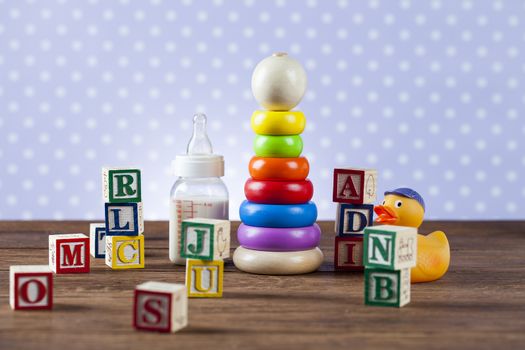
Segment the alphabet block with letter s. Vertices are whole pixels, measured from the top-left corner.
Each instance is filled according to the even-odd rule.
[[[141,173],[140,169],[134,168],[103,168],[102,171],[103,193],[104,202],[115,203],[121,203],[140,202],[142,201],[141,192]]]
[[[58,274],[69,273],[90,273],[90,242],[89,237],[81,233],[76,234],[55,234],[49,236],[49,266],[52,271]]]
[[[9,272],[10,279],[9,292],[9,297],[10,305],[13,310],[39,310],[52,309],[53,305],[53,274],[48,265],[15,265],[10,267]]]

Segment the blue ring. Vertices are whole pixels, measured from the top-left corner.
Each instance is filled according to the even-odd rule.
[[[241,205],[239,211],[241,220],[245,225],[260,227],[283,228],[305,227],[313,225],[317,218],[317,209],[315,204],[311,201],[304,204],[279,205],[275,204],[261,204],[252,202],[245,200]]]

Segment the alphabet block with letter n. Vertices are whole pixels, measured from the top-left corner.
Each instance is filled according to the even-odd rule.
[[[105,252],[106,244],[105,235],[106,237],[105,230],[105,223],[90,223],[90,254],[95,258],[105,258]]]
[[[230,249],[230,222],[227,220],[197,218],[183,220],[181,227],[181,257],[194,259],[207,260],[220,260],[229,257]]]
[[[48,265],[16,265],[10,266],[9,273],[10,277],[9,292],[9,297],[10,305],[13,310],[37,310],[52,309],[53,305],[53,273]]]
[[[370,226],[364,229],[364,266],[367,268],[380,268],[390,270],[397,270],[414,267],[416,265],[417,251],[417,228],[400,226],[385,225],[379,226]]]
[[[106,249],[105,260],[106,264],[113,269],[133,269],[144,268],[145,264],[144,253],[145,255],[144,239],[144,235],[137,236],[110,236],[106,238]]]
[[[140,169],[132,168],[102,168],[103,194],[104,202],[118,203],[142,202],[141,191],[141,173]]]
[[[89,238],[84,234],[79,233],[77,234],[57,234],[49,236],[49,266],[53,272],[58,274],[69,273],[90,273],[90,243]]]
[[[187,292],[189,297],[199,297],[203,298],[216,297],[222,297],[223,287],[224,263],[222,260],[212,261],[208,261],[191,259],[187,259],[186,264],[186,282]]]
[[[141,330],[164,332],[175,332],[187,326],[188,320],[188,305],[186,287],[181,284],[149,281],[141,284],[135,288],[134,297],[133,324],[136,329]]]
[[[372,169],[335,168],[333,175],[333,202],[356,204],[372,204],[376,201],[377,179],[377,171]]]
[[[358,271],[363,271],[363,236],[359,237],[335,237],[334,262],[334,266],[335,270]]]
[[[139,203],[105,203],[105,220],[106,236],[136,236],[144,232],[143,206],[141,202]]]
[[[365,271],[365,305],[400,307],[404,306],[410,302],[410,268],[407,268],[395,271],[381,269],[367,268]]]
[[[342,237],[358,234],[362,234],[365,228],[373,224],[373,204],[345,204],[339,203],[337,209],[335,227],[335,232]]]

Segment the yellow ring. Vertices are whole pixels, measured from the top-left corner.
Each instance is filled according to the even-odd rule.
[[[297,135],[302,133],[306,124],[306,119],[302,111],[266,111],[257,110],[252,114],[251,121],[251,127],[256,134],[263,135]]]

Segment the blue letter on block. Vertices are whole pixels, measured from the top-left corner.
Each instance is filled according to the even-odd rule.
[[[340,237],[351,236],[357,234],[361,236],[365,228],[373,223],[373,204],[345,204],[339,203],[337,209],[336,228],[336,232]]]
[[[140,203],[105,203],[105,220],[106,236],[113,236],[121,235],[128,236],[135,236],[142,233],[142,213],[140,212],[142,207]]]

